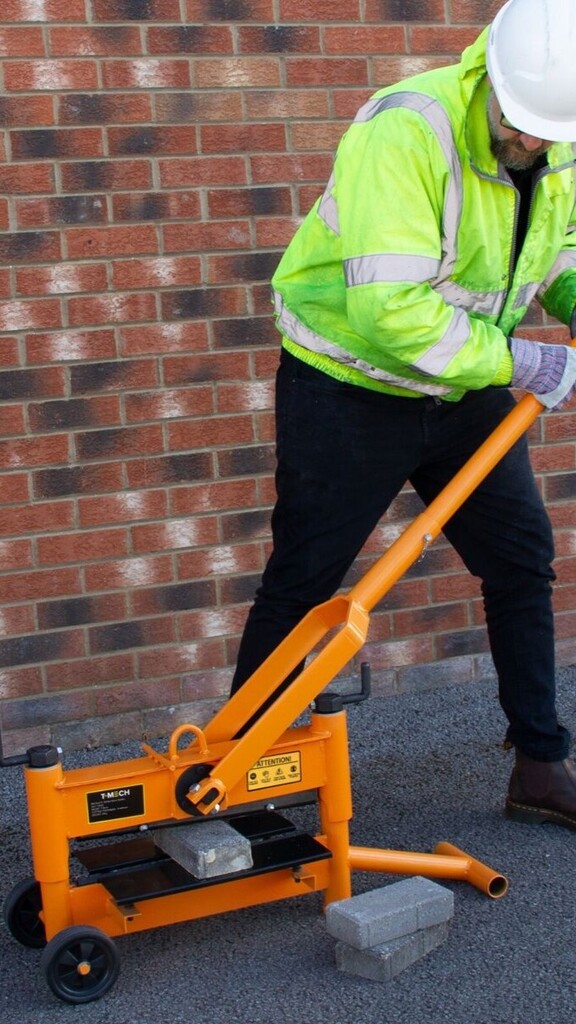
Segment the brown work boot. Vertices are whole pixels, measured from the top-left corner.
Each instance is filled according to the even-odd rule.
[[[525,823],[537,823],[552,822],[576,830],[576,764],[568,759],[551,763],[536,761],[516,750],[516,762],[511,776],[506,804],[506,815],[513,820]]]

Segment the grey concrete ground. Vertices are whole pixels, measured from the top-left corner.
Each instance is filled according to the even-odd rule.
[[[347,1024],[572,1024],[576,1007],[575,888],[576,834],[554,826],[523,826],[504,819],[502,805],[512,758],[500,749],[504,725],[491,682],[383,699],[374,698],[348,711],[355,810],[351,831],[353,843],[427,852],[440,840],[449,840],[508,876],[511,888],[503,899],[494,901],[464,883],[437,880],[455,893],[455,911],[447,942],[385,985],[339,972],[335,966],[334,941],[326,932],[319,893],[117,939],[122,971],[113,989],[99,1001],[75,1007],[54,998],[39,972],[39,952],[19,945],[3,926],[0,935],[0,1012],[3,1020],[23,1024],[173,1024],[274,1024],[285,1021]],[[30,873],[27,820],[20,768],[0,771],[0,897]],[[559,705],[563,718],[576,735],[576,671],[563,670],[560,677]],[[68,767],[138,755],[137,744],[64,757]],[[359,874],[354,877],[354,893],[397,881],[399,877]]]

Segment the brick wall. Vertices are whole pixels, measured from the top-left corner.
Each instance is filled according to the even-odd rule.
[[[0,676],[5,752],[48,740],[72,748],[166,731],[185,719],[204,721],[227,692],[239,634],[268,549],[273,465],[272,383],[279,345],[270,314],[268,281],[282,250],[328,177],[334,146],[359,104],[375,89],[407,74],[454,60],[500,5],[472,0],[25,0],[2,0],[0,90],[0,550],[2,582]],[[374,610],[368,646],[378,692],[471,681],[490,668],[478,589],[447,545],[439,541]],[[559,580],[556,591],[561,662],[576,661],[574,546],[576,413],[545,416],[532,431],[533,455],[556,528]],[[414,495],[406,489],[376,532],[346,582],[356,579],[417,512]],[[566,331],[532,313],[531,325],[565,341]]]

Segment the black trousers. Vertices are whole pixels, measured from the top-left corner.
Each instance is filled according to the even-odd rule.
[[[410,399],[381,394],[334,380],[283,351],[277,378],[277,501],[272,517],[273,549],[245,626],[232,687],[234,693],[309,610],[333,595],[360,549],[407,479],[426,505],[431,502],[515,404],[508,389],[492,388],[467,393],[459,403],[441,402],[433,398]],[[542,761],[556,761],[568,756],[569,734],[557,721],[555,702],[554,630],[551,597],[553,543],[550,523],[533,476],[526,438],[521,438],[448,522],[443,530],[471,573],[480,578],[490,646],[499,681],[499,700],[508,721],[507,739],[529,756]]]

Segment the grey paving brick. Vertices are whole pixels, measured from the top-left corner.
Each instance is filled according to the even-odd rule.
[[[329,904],[326,910],[326,923],[328,932],[334,937],[358,949],[365,949],[449,920],[454,914],[454,899],[452,891],[426,878],[415,876],[350,898]]]
[[[388,981],[443,943],[448,936],[449,922],[445,921],[425,928],[413,933],[367,949],[360,950],[343,942],[337,942],[335,949],[336,963],[339,970],[372,980],[380,982]]]
[[[252,854],[249,840],[224,821],[203,822],[189,826],[172,827],[154,830],[153,837],[156,845],[197,878],[208,878],[240,871],[252,867]]]

